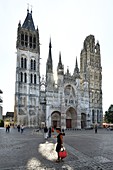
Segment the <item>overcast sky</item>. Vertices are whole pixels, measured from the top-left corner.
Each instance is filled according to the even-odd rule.
[[[0,88],[3,92],[3,114],[6,114],[7,111],[14,111],[15,80],[16,62],[16,50],[17,28],[20,19],[22,25],[27,14],[27,3],[30,3],[29,10],[31,10],[31,4],[32,6],[32,14],[35,26],[36,28],[38,24],[40,39],[41,47],[41,75],[45,74],[45,67],[48,55],[49,48],[49,42],[50,36],[52,43],[52,53],[54,72],[56,71],[59,57],[59,51],[61,51],[62,61],[66,72],[67,66],[72,74],[75,66],[76,55],[78,60],[78,65],[80,62],[80,53],[83,46],[84,39],[89,35],[92,34],[95,36],[95,40],[100,42],[101,53],[102,75],[103,104],[103,112],[105,112],[112,103],[113,105],[113,1],[111,0],[0,0],[0,64]]]

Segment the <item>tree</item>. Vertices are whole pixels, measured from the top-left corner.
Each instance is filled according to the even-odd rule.
[[[110,105],[109,109],[107,109],[109,110],[105,112],[105,117],[104,115],[105,119],[105,122],[108,123],[113,123],[113,105]]]
[[[0,127],[4,127],[4,121],[0,119]]]

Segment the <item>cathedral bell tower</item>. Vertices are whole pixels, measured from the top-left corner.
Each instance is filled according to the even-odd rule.
[[[19,22],[17,32],[17,41],[16,45],[17,51],[16,72],[15,92],[15,120],[17,124],[22,124],[29,127],[38,126],[39,114],[39,108],[40,84],[40,48],[39,37],[39,33],[38,26],[36,30],[35,28],[32,16],[32,9],[30,13],[28,8],[27,13],[27,15],[23,24],[21,26],[21,22]]]
[[[82,52],[81,50],[80,63],[80,70],[81,74],[82,82],[86,81],[88,82],[89,94],[89,101],[90,99],[89,105],[90,113],[89,117],[91,117],[91,119],[90,120],[92,124],[100,124],[102,127],[103,118],[102,101],[102,71],[101,62],[100,45],[98,41],[97,42],[95,45],[95,37],[92,35],[88,35],[90,36],[87,36],[84,42]]]

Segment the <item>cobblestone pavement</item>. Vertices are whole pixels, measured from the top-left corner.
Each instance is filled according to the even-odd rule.
[[[102,130],[104,129],[98,130],[98,134],[95,134],[93,130],[87,130],[79,131],[81,130],[75,131],[76,130],[70,131],[65,131],[66,134],[64,138],[64,145],[68,153],[68,155],[64,160],[64,162],[56,163],[55,160],[57,159],[57,155],[55,151],[55,147],[56,139],[52,137],[46,141],[45,140],[42,133],[40,132],[36,132],[32,129],[25,129],[24,133],[22,134],[18,132],[17,133],[17,129],[13,129],[8,133],[5,132],[5,129],[0,129],[0,170],[113,170],[113,131]]]

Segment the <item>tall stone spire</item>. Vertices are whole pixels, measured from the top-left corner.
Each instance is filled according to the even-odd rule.
[[[60,74],[64,74],[64,66],[62,65],[61,56],[61,51],[59,54],[59,62],[57,68],[57,73]]]
[[[49,48],[49,52],[46,66],[46,72],[53,73],[53,69],[52,58],[52,54],[51,50],[52,46],[51,43],[51,39],[50,37]]]
[[[35,28],[32,16],[32,10],[31,13],[29,13],[29,9],[27,9],[27,15],[24,22],[22,26],[22,28],[25,28],[32,31],[35,31]]]
[[[77,60],[77,56],[76,58],[76,62],[75,66],[74,73],[75,74],[79,73],[78,63]]]

